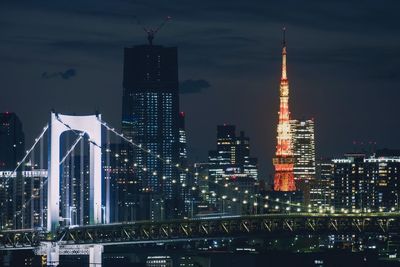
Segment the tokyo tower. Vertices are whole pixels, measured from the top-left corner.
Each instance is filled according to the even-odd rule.
[[[280,102],[279,117],[277,129],[277,138],[276,153],[273,159],[273,164],[275,168],[274,185],[274,191],[295,191],[296,189],[294,179],[294,158],[292,148],[292,139],[290,127],[289,95],[289,86],[286,67],[286,49],[285,28],[283,28],[283,36],[282,59],[282,71],[280,83]]]

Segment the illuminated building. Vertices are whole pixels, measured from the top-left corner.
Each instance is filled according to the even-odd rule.
[[[107,164],[109,167],[105,173],[105,177],[111,181],[110,194],[110,222],[119,222],[130,221],[134,219],[136,214],[135,207],[136,209],[135,195],[138,195],[141,191],[141,186],[135,173],[134,163],[132,162],[133,152],[129,144],[109,144],[108,149],[106,152]]]
[[[173,261],[171,257],[169,256],[160,256],[156,255],[158,256],[148,256],[146,260],[146,267],[172,267],[173,265]]]
[[[375,211],[399,211],[400,172],[400,150],[390,150],[386,149],[384,150],[379,150],[372,156],[364,160],[364,170],[366,178],[373,187],[373,195],[370,200],[373,204]]]
[[[233,125],[217,125],[217,149],[215,150],[209,151],[209,164],[210,162],[209,171],[209,175],[211,179],[219,181],[224,179],[225,170],[235,164],[236,155],[236,151],[235,140],[236,139],[235,126]]]
[[[143,189],[158,194],[164,194],[167,204],[167,216],[171,217],[178,216],[180,212],[177,207],[181,207],[179,189],[179,174],[177,170],[171,163],[179,163],[179,101],[178,78],[177,48],[148,44],[125,48],[124,63],[123,94],[122,123],[122,133],[128,138],[141,145],[143,149],[137,147],[133,148],[133,162],[146,169],[138,168],[135,173]],[[157,158],[154,154],[159,155],[164,161]]]
[[[107,169],[105,177],[107,177],[111,180],[110,193],[110,218],[111,222],[122,222],[144,220],[158,221],[165,219],[165,203],[162,194],[158,194],[153,192],[147,188],[143,188],[141,183],[138,179],[136,173],[140,168],[133,161],[132,150],[128,144],[110,144],[105,157],[108,158]]]
[[[282,65],[282,71],[280,85],[280,103],[279,118],[277,130],[277,142],[275,159],[273,157],[273,163],[275,168],[274,185],[274,191],[292,191],[296,190],[294,179],[294,160],[292,148],[292,140],[290,126],[289,96],[289,86],[286,67],[286,52],[285,29],[283,31]]]
[[[239,136],[236,136],[235,125],[217,125],[217,150],[209,151],[209,173],[210,179],[217,181],[228,181],[235,178],[242,177],[251,177],[254,181],[258,180],[258,174],[257,159],[250,156],[250,139],[246,137],[243,131],[241,131]]]
[[[365,155],[355,153],[353,154],[346,154],[344,158],[337,159],[333,159],[333,201],[332,203],[335,210],[340,211],[351,212],[359,210],[365,211],[373,205],[370,201],[371,193],[368,182],[364,178],[364,162]]]
[[[179,115],[179,157],[181,162],[185,165],[187,165],[187,143],[185,125],[185,116],[184,112],[180,112]]]
[[[18,162],[24,157],[24,135],[21,122],[15,113],[4,112],[6,113],[0,113],[0,171],[11,171],[16,167]],[[0,188],[0,207],[2,211],[0,221],[0,227],[10,229],[14,227],[16,220],[11,218],[16,212],[17,205],[16,196],[14,193],[18,184],[10,183],[4,184],[4,179],[2,179],[2,185]],[[14,179],[10,180],[14,182]]]
[[[258,184],[258,172],[257,159],[250,156],[250,139],[241,131],[239,136],[236,136],[235,125],[217,125],[217,149],[209,152],[209,176],[210,180],[216,182],[212,184],[209,189],[211,193],[215,193],[220,196],[224,196],[228,199],[236,199],[236,201],[232,201],[232,203],[224,203],[229,201],[221,199],[221,203],[218,203],[220,212],[241,213],[239,208],[241,200],[237,194],[231,190],[227,190],[224,185],[230,185],[242,192],[246,191],[250,194],[254,193]]]
[[[6,112],[4,113],[0,113],[0,170],[11,170],[15,168],[17,164],[17,162],[21,160],[24,155],[25,144],[24,139],[24,135],[21,121],[15,113]]]
[[[297,190],[303,191],[304,204],[309,205],[311,200],[312,189],[314,190],[313,194],[316,194],[315,189],[317,189],[319,183],[313,181],[315,178],[315,151],[314,128],[314,123],[313,119],[301,121],[297,120],[290,120],[291,127],[292,143],[293,154],[294,158],[294,171],[295,183]]]
[[[316,162],[316,178],[313,180],[309,180],[310,186],[310,203],[313,208],[320,208],[324,210],[329,210],[331,207],[331,202],[333,183],[333,163],[331,159],[321,159]]]
[[[1,229],[25,229],[39,227],[44,227],[46,224],[46,219],[47,199],[44,197],[46,189],[42,187],[48,175],[47,170],[39,169],[34,170],[24,171],[12,172],[14,171],[0,171],[1,197],[0,201],[1,213],[0,217]],[[28,163],[26,167],[31,167]],[[33,198],[29,201],[28,201],[31,197]]]
[[[334,159],[333,186],[333,195],[332,200],[335,210],[345,211],[368,212],[382,212],[399,211],[400,171],[400,151],[386,149],[375,151],[377,152],[367,158],[364,154],[347,154],[345,158],[341,159]]]
[[[295,160],[294,165],[294,172],[295,180],[299,179],[303,180],[307,180],[314,179],[316,171],[315,162],[315,148],[314,125],[314,119],[301,121],[297,120],[291,120],[292,145],[293,149],[293,155]]]
[[[187,155],[187,144],[185,124],[185,116],[184,112],[179,112],[179,119],[178,123],[179,127],[179,163],[182,169],[184,170],[188,168]],[[184,210],[187,215],[191,206],[190,203],[192,197],[188,186],[183,186],[179,189],[180,193],[180,197],[184,202]],[[183,185],[192,185],[193,183],[191,175],[184,171],[179,171],[179,183]]]
[[[247,138],[242,130],[239,135],[236,139],[236,159],[235,161],[237,165],[242,166],[242,170],[244,174],[248,177],[258,180],[258,173],[257,160],[256,158],[250,157],[250,140],[248,136]]]

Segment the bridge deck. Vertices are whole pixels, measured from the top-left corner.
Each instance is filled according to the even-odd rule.
[[[39,246],[42,241],[60,242],[64,244],[100,244],[111,245],[135,243],[173,242],[209,238],[231,238],[245,236],[261,236],[307,234],[377,234],[400,233],[400,213],[327,214],[294,213],[296,214],[269,214],[242,216],[223,216],[155,222],[147,221],[142,221],[101,225],[91,225],[59,229],[55,234],[37,229],[9,230],[0,232],[0,249],[14,249],[33,248]]]

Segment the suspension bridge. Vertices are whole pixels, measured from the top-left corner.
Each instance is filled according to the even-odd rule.
[[[134,142],[101,119],[101,115],[77,116],[65,115],[52,112],[49,123],[43,129],[14,170],[5,173],[0,186],[5,191],[10,183],[17,178],[16,172],[28,165],[34,170],[38,166],[34,162],[34,152],[37,146],[42,154],[44,138],[48,136],[48,171],[41,174],[40,182],[34,193],[12,214],[13,229],[3,228],[0,232],[0,250],[10,251],[17,250],[34,250],[37,255],[47,255],[47,266],[58,266],[60,255],[89,255],[90,266],[101,266],[101,256],[104,246],[127,244],[166,243],[209,239],[263,236],[309,234],[365,234],[370,233],[386,235],[392,233],[400,233],[400,212],[362,213],[339,213],[306,207],[299,203],[282,202],[277,199],[263,198],[263,205],[285,205],[296,212],[279,214],[227,215],[159,221],[142,221],[111,223],[110,216],[110,180],[104,178],[102,153],[110,148],[103,141],[103,132],[111,133],[127,144],[148,154],[164,164],[168,164],[181,171],[222,190],[212,192],[212,196],[216,199],[247,206],[251,205],[258,206],[260,196],[241,189],[227,181],[213,181],[206,175],[202,175],[177,163],[166,159],[140,144]],[[62,166],[74,152],[80,143],[81,152],[83,141],[89,146],[89,163],[88,206],[87,223],[72,223],[71,212],[68,224],[62,223],[63,219],[60,215],[60,208],[66,206],[70,211],[74,208],[64,203],[69,201],[63,194],[61,187]],[[29,213],[32,217],[38,198],[43,199],[47,193],[47,206],[41,204],[37,215],[39,223],[35,225],[32,220],[31,229],[18,229],[17,217]],[[201,197],[211,194],[197,184],[177,183],[190,194],[195,194]],[[76,137],[63,156],[60,143],[62,133],[71,132]],[[155,174],[156,171],[134,163],[134,167]],[[43,156],[39,156],[40,160],[42,166]]]

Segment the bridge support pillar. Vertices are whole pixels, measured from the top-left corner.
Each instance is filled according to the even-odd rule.
[[[101,267],[102,265],[102,260],[103,246],[101,245],[94,245],[89,247],[89,267]]]
[[[11,251],[7,251],[3,252],[3,254],[2,265],[0,266],[10,267],[11,265]]]
[[[40,246],[35,249],[35,255],[47,255],[47,267],[58,267],[60,260],[59,261],[60,255],[76,256],[81,255],[89,255],[89,267],[102,267],[102,254],[104,250],[104,246],[99,244],[68,245],[62,242],[61,243],[45,242],[41,242]]]
[[[47,267],[57,267],[59,264],[59,255],[60,257],[59,245],[56,243],[51,243],[51,245],[47,245],[46,250],[47,248],[47,254],[46,252],[47,258]]]
[[[58,243],[54,242],[41,242],[39,246],[34,249],[34,251],[35,255],[46,256],[47,260],[46,261],[48,262],[45,264],[49,267],[56,267],[59,265],[60,247]]]

